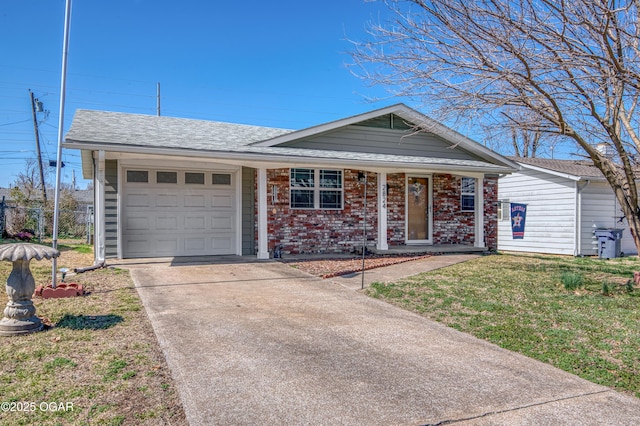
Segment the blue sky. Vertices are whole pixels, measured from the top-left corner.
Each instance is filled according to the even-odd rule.
[[[363,39],[367,22],[386,12],[381,2],[358,0],[326,0],[322,2],[307,2],[296,0],[234,2],[222,1],[109,0],[77,0],[73,1],[64,130],[68,131],[75,110],[81,108],[149,114],[156,114],[156,83],[160,81],[162,115],[298,129],[349,116],[398,102],[396,98],[371,103],[367,98],[385,96],[384,90],[371,88],[350,73],[346,65],[350,62],[347,38]],[[60,74],[65,0],[22,0],[5,2],[0,10],[0,45],[2,53],[0,64],[0,187],[8,187],[23,168],[26,158],[35,158],[35,144],[29,96],[29,88],[50,112],[46,120],[38,114],[44,163],[56,157]],[[88,182],[81,180],[79,151],[63,150],[63,182],[70,183],[73,169],[81,188]],[[51,182],[56,170],[50,167]]]
[[[384,88],[371,87],[351,74],[348,69],[350,44],[346,39],[361,40],[366,39],[366,24],[372,20],[385,20],[389,12],[380,0],[327,0],[320,2],[293,0],[256,1],[146,0],[75,0],[72,9],[64,132],[69,129],[75,109],[93,109],[148,114],[156,114],[156,84],[161,83],[161,115],[295,129],[299,129],[361,113],[400,102],[419,109],[419,105],[405,99],[389,98]],[[56,158],[60,76],[65,0],[22,0],[3,2],[0,16],[0,187],[8,187],[25,167],[25,159],[37,157],[28,89],[32,90],[50,113],[38,115],[44,164]],[[74,172],[80,189],[88,183],[81,178],[80,152],[64,149],[62,182],[70,183]],[[47,167],[52,183],[56,169]]]

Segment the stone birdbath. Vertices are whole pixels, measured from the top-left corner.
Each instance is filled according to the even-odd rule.
[[[13,262],[13,268],[7,280],[6,291],[9,301],[4,310],[4,317],[0,322],[0,336],[9,336],[29,333],[41,330],[43,325],[39,318],[35,315],[36,309],[31,299],[35,289],[35,281],[30,269],[30,261],[34,258],[38,260],[55,258],[61,255],[59,251],[50,247],[28,243],[0,244],[0,260],[7,260]]]

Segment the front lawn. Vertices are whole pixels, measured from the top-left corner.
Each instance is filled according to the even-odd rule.
[[[62,299],[33,298],[38,314],[48,326],[46,330],[28,335],[0,338],[0,424],[23,425],[64,425],[185,424],[186,420],[172,378],[145,311],[127,271],[118,269],[103,269],[68,277],[66,281],[81,283],[89,291],[87,296]],[[59,246],[61,253],[57,267],[77,268],[91,265],[93,257],[89,245],[64,244]],[[31,268],[37,285],[50,284],[51,262],[31,260]],[[11,262],[2,261],[0,265],[0,302],[3,310],[6,302],[5,283],[11,269]]]
[[[594,382],[633,394],[640,398],[640,288],[633,285],[633,271],[640,270],[640,261],[636,258],[606,260],[553,256],[509,255],[488,256],[428,273],[421,274],[393,284],[374,283],[367,291],[370,296],[382,299],[503,347],[550,364]]]

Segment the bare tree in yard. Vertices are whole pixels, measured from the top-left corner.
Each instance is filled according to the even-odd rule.
[[[15,206],[20,208],[14,212],[13,223],[14,233],[23,229],[28,229],[35,232],[38,225],[38,219],[31,217],[29,212],[38,209],[39,214],[44,214],[44,233],[50,233],[53,221],[54,199],[43,200],[38,166],[35,160],[30,159],[25,162],[24,170],[18,174],[11,186],[10,194]],[[68,184],[61,184],[59,209],[61,213],[59,220],[59,233],[73,235],[79,233],[76,228],[82,228],[84,223],[78,224],[74,215],[78,208],[78,202],[74,197],[73,188]]]
[[[10,191],[12,200],[14,200],[18,205],[32,207],[34,204],[42,203],[41,192],[41,187],[40,178],[38,172],[38,166],[36,160],[27,160],[23,171],[19,173],[16,179],[13,183]]]
[[[524,114],[528,111],[504,109],[501,113],[504,121],[496,125],[492,123],[488,126],[484,125],[486,133],[497,147],[498,149],[502,148],[504,140],[511,140],[511,147],[516,157],[536,157],[543,148],[548,144],[553,149],[553,143],[551,135],[539,129],[540,120],[537,121],[536,126],[532,126],[522,127],[520,123],[527,122],[533,122],[537,119]]]
[[[512,117],[518,117],[518,126],[525,131],[553,134],[572,140],[580,151],[603,173],[620,203],[636,246],[640,249],[640,212],[634,172],[640,146],[640,118],[636,110],[640,96],[640,14],[638,0],[430,0],[388,0],[387,4],[393,13],[390,21],[370,26],[371,42],[356,43],[352,54],[361,75],[372,83],[387,85],[399,95],[420,99],[447,119],[492,121],[497,126],[508,127]]]
[[[516,157],[535,157],[539,146],[540,146],[540,139],[543,133],[524,130],[518,136],[518,130],[512,128],[512,143]]]

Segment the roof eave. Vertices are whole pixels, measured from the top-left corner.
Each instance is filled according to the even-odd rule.
[[[81,157],[82,171],[83,179],[89,179],[87,180],[93,179],[93,171],[92,150],[82,149],[81,152]]]
[[[517,163],[520,167],[541,172],[575,181],[589,180],[592,181],[606,181],[604,176],[600,177],[579,175],[572,174],[568,173],[564,173],[552,170],[542,167],[521,163]]]
[[[97,151],[116,152],[132,154],[194,157],[261,164],[300,165],[309,164],[319,166],[334,167],[338,164],[345,167],[357,167],[372,170],[407,170],[443,172],[503,174],[513,173],[517,169],[491,164],[485,166],[465,165],[441,163],[421,163],[397,161],[380,161],[356,159],[350,160],[346,159],[322,158],[310,156],[283,154],[219,151],[208,151],[170,148],[146,147],[138,146],[89,143],[71,140],[66,140],[63,145],[67,149],[78,149],[89,154],[86,161],[83,153],[83,176],[86,163],[92,171],[91,152]]]

